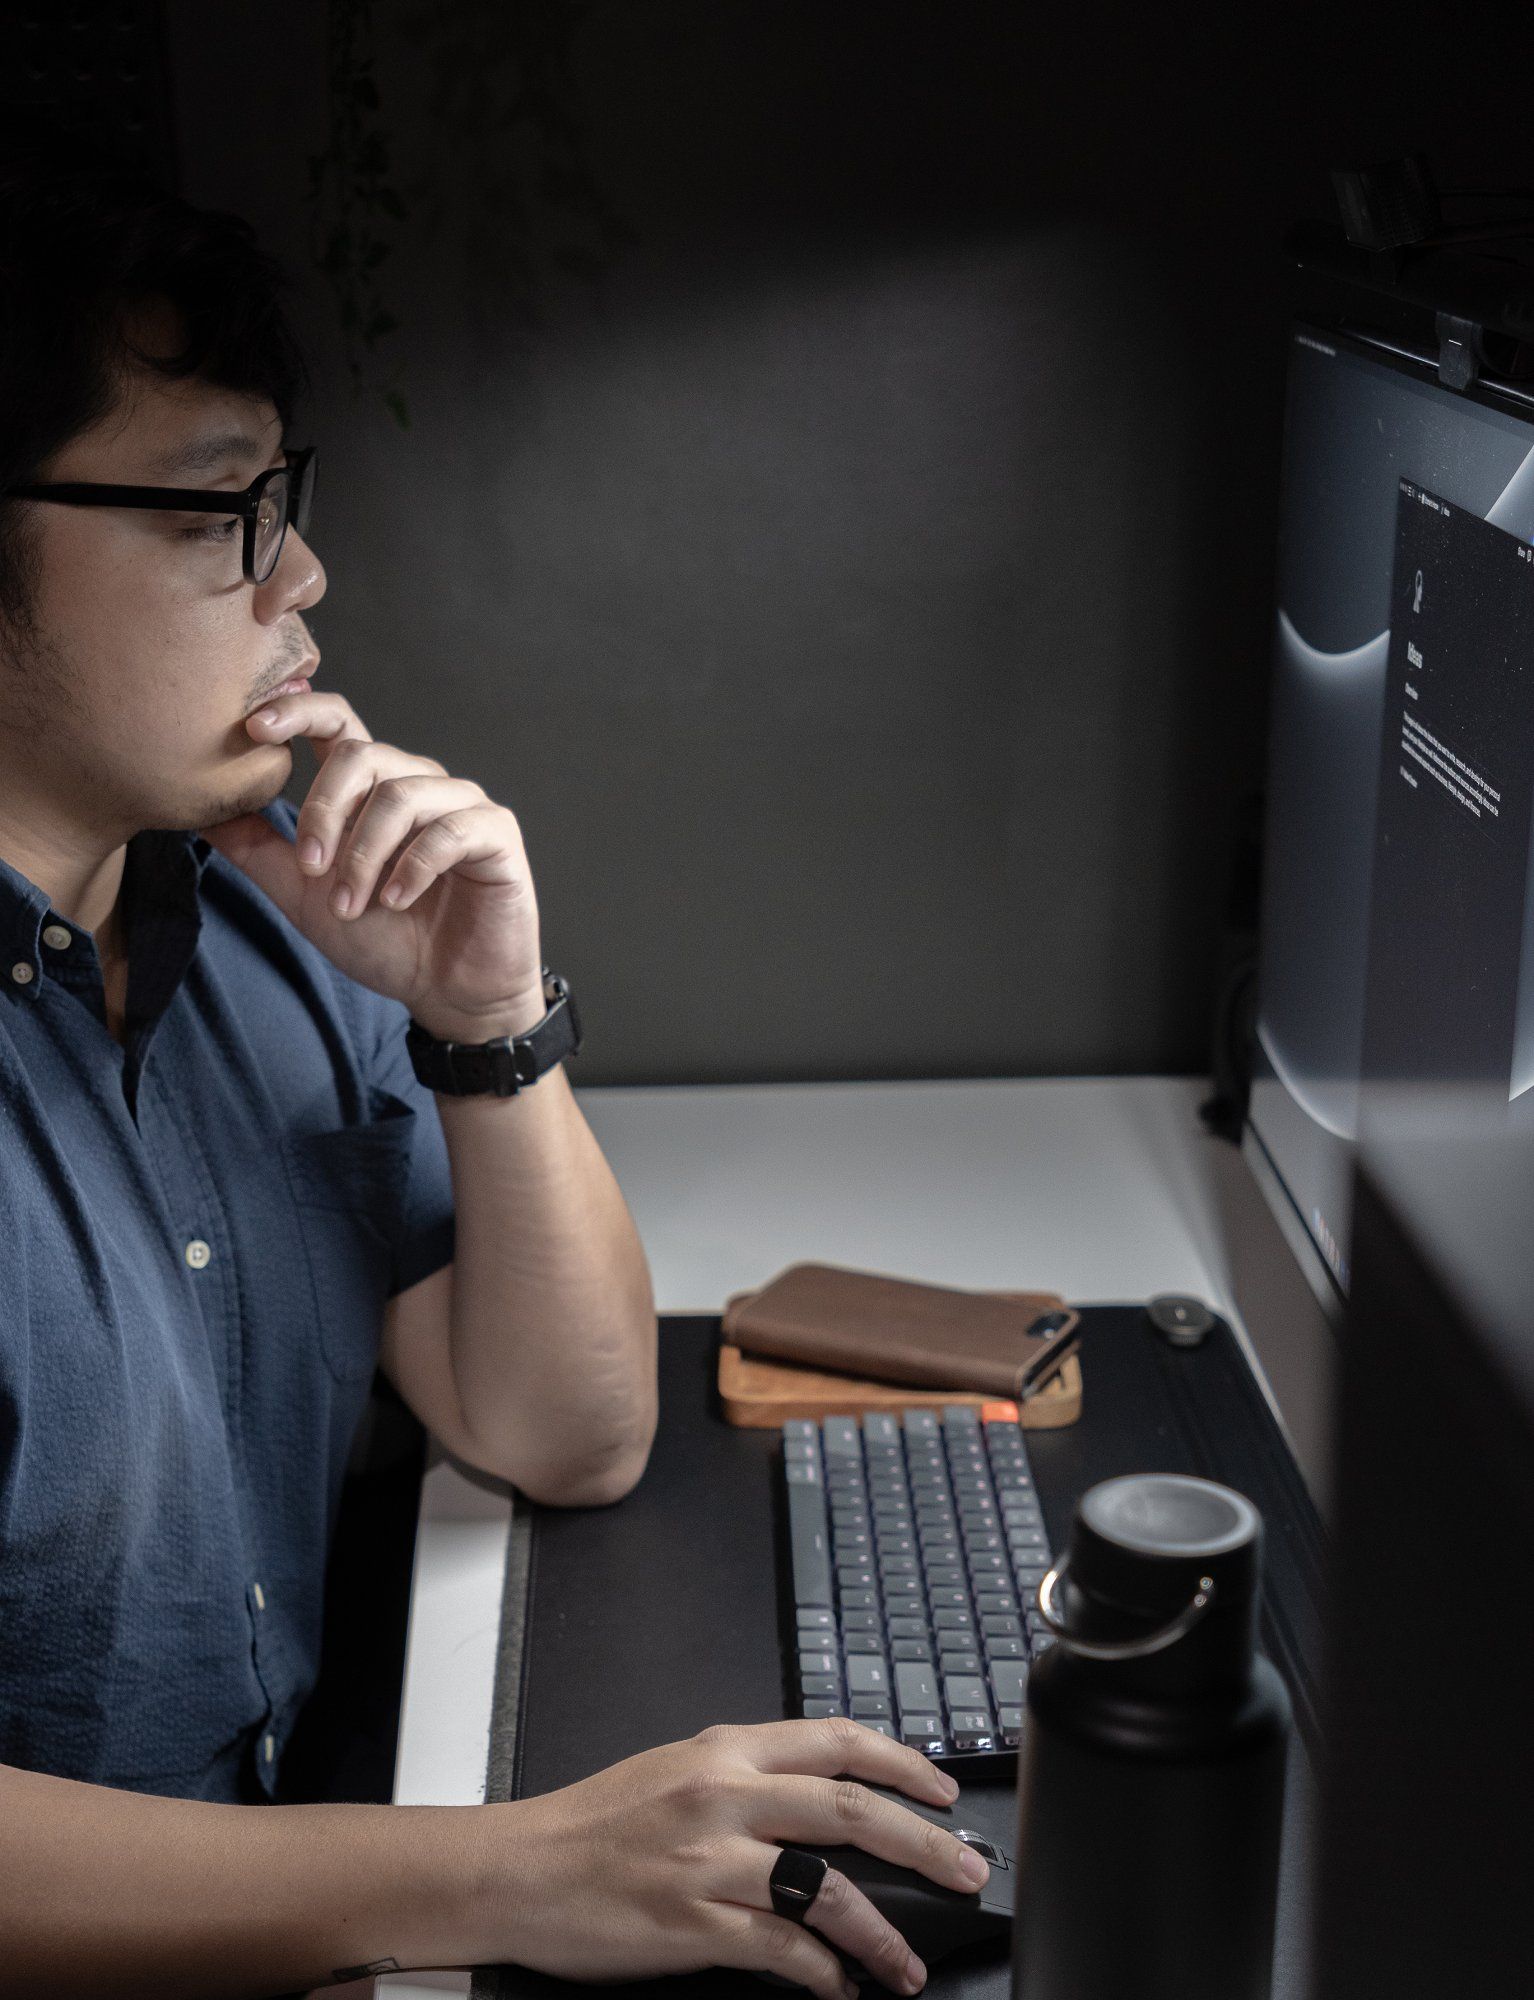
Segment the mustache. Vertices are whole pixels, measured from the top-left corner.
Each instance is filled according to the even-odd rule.
[[[277,687],[294,676],[295,671],[311,661],[317,663],[320,656],[319,649],[307,627],[300,622],[298,630],[288,635],[271,677],[251,700],[250,706],[253,710]]]

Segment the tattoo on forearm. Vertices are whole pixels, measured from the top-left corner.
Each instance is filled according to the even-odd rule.
[[[397,1959],[393,1957],[387,1957],[350,1967],[334,1969],[332,1978],[337,1984],[370,1976],[398,1972],[401,1968]]]

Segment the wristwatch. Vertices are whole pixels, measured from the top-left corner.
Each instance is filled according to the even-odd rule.
[[[576,1003],[567,983],[543,966],[543,992],[549,1008],[542,1020],[526,1034],[498,1037],[477,1045],[434,1037],[411,1017],[405,1041],[417,1078],[432,1091],[447,1095],[492,1094],[501,1097],[513,1096],[562,1061],[576,1054],[583,1040]]]

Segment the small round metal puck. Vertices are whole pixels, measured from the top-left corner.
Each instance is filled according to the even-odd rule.
[[[1168,1294],[1155,1297],[1149,1301],[1146,1310],[1151,1326],[1171,1345],[1184,1348],[1196,1348],[1206,1339],[1214,1323],[1214,1315],[1202,1301],[1190,1296]]]

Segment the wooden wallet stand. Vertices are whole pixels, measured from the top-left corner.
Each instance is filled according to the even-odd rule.
[[[861,1379],[748,1356],[727,1340],[720,1344],[717,1375],[719,1392],[727,1421],[740,1427],[775,1428],[790,1419],[958,1404],[979,1407],[997,1398],[969,1390],[937,1390]],[[1082,1405],[1082,1379],[1078,1356],[1072,1355],[1049,1383],[1017,1407],[1022,1427],[1037,1429],[1064,1427],[1078,1420]],[[1060,1306],[1056,1296],[1019,1292],[999,1292],[994,1295],[1032,1305],[1041,1313]],[[741,1292],[727,1300],[727,1310],[752,1295]]]

